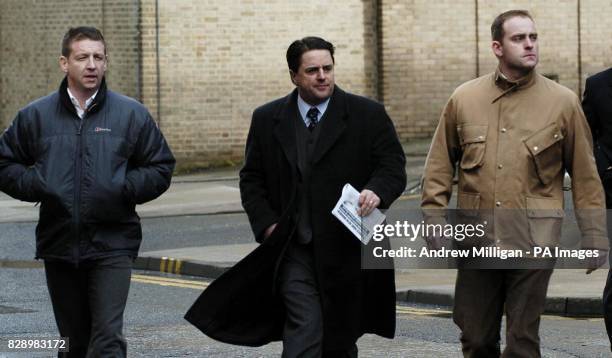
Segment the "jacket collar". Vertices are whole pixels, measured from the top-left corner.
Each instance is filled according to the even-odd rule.
[[[106,84],[105,77],[103,77],[99,88],[97,94],[87,110],[87,113],[94,113],[98,111],[102,106],[105,101],[107,93],[107,88]],[[64,77],[60,85],[58,92],[59,92],[60,100],[67,110],[76,115],[77,113],[75,108],[71,101],[67,91],[68,86],[67,81],[67,77]]]
[[[321,119],[319,136],[313,152],[313,163],[318,162],[334,143],[342,133],[346,127],[346,120],[348,116],[348,112],[346,104],[346,93],[336,85],[326,111]],[[297,156],[295,126],[295,116],[298,115],[297,102],[298,89],[294,89],[284,100],[274,116],[274,119],[276,123],[274,133],[290,163],[297,163]]]
[[[494,75],[494,80],[496,87],[503,91],[492,101],[495,102],[509,93],[529,88],[535,84],[537,76],[535,69],[525,76],[517,80],[513,81],[508,79],[501,71],[498,66]]]

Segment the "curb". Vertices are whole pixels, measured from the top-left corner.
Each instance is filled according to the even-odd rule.
[[[599,318],[603,317],[603,303],[602,298],[586,297],[579,298],[575,297],[547,297],[544,309],[544,314],[558,316],[588,318]],[[424,290],[404,290],[396,292],[396,301],[406,303],[431,305],[448,308],[453,308],[454,294]]]
[[[135,269],[153,271],[165,273],[203,277],[215,279],[225,272],[231,266],[224,267],[211,264],[191,262],[192,261],[185,261],[167,257],[144,257],[138,256],[135,261],[133,268]]]
[[[214,264],[186,261],[168,257],[138,257],[134,264],[134,269],[153,271],[175,274],[203,277],[213,279],[217,278],[232,266],[232,263],[225,266]],[[559,316],[588,318],[586,317],[598,318],[603,317],[603,307],[602,298],[586,297],[547,297],[544,310],[544,314]],[[420,304],[431,305],[448,308],[452,308],[454,301],[454,294],[450,293],[428,290],[422,290],[406,289],[396,291],[396,302],[401,303]]]

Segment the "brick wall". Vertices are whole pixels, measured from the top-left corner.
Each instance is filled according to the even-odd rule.
[[[612,3],[608,1],[580,1],[580,11],[576,0],[499,1],[469,0],[450,1],[398,0],[381,0],[382,54],[382,98],[397,126],[402,140],[430,136],[434,130],[445,102],[457,85],[475,77],[493,71],[498,63],[491,50],[490,26],[493,20],[499,13],[512,9],[525,9],[530,11],[534,17],[539,34],[540,54],[539,73],[558,75],[558,81],[579,94],[582,90],[586,76],[612,66],[612,29],[608,23],[612,13]],[[581,45],[580,57],[578,52],[579,32]],[[578,12],[580,12],[580,31],[578,23]]]
[[[581,50],[582,66],[581,70],[583,82],[589,76],[612,66],[612,27],[610,21],[612,17],[612,1],[591,1],[581,0]],[[581,89],[584,90],[584,85]]]
[[[336,45],[336,82],[346,90],[380,100],[386,105],[402,139],[428,137],[433,133],[441,110],[452,91],[461,83],[493,70],[497,62],[490,49],[490,25],[495,15],[512,8],[523,8],[533,12],[540,37],[540,73],[557,75],[560,83],[580,93],[586,76],[612,66],[612,30],[607,21],[612,15],[612,2],[605,0],[535,0],[486,1],[482,0],[346,0],[341,2],[280,0],[157,0],[1,0],[0,8],[0,129],[8,124],[18,109],[33,99],[55,90],[62,77],[57,62],[61,37],[68,27],[87,24],[102,28],[108,43],[110,63],[107,77],[110,87],[142,101],[159,121],[183,169],[241,161],[251,113],[255,108],[292,90],[285,59],[286,48],[294,40],[311,34],[324,37]]]
[[[290,92],[293,88],[289,78],[285,57],[286,49],[293,40],[310,35],[322,36],[336,45],[336,80],[339,85],[350,91],[370,96],[376,96],[376,22],[365,17],[375,17],[375,2],[354,0],[343,2],[337,6],[324,0],[304,2],[277,0],[262,1],[232,0],[228,2],[188,0],[177,1],[159,0],[159,59],[155,47],[155,1],[142,0],[142,10],[144,103],[155,112],[159,104],[161,127],[182,167],[204,166],[242,159],[245,140],[252,112],[256,107]],[[157,88],[157,59],[161,86]]]
[[[60,54],[62,37],[69,27],[83,25],[91,25],[101,29],[107,42],[110,60],[107,78],[110,87],[133,97],[138,97],[138,2],[134,0],[127,1],[123,0],[1,0],[0,8],[0,127],[3,128],[9,124],[18,110],[34,99],[45,95],[57,89],[63,76],[58,64]]]
[[[474,6],[471,0],[446,0],[436,1],[416,0],[412,1],[396,0],[382,0],[381,38],[383,63],[382,68],[382,98],[401,138],[419,138],[431,136],[442,107],[455,87],[461,83],[474,77],[476,60]]]

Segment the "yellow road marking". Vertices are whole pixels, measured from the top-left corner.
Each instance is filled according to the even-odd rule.
[[[424,316],[433,316],[446,315],[450,315],[453,313],[449,310],[437,309],[432,309],[420,308],[404,306],[396,306],[396,312],[399,314],[408,314]]]
[[[209,283],[210,282],[202,281],[190,280],[174,278],[172,277],[167,277],[151,276],[147,275],[133,274],[132,277],[134,278],[151,280],[167,282],[173,282],[189,284],[193,284],[208,285]]]
[[[452,316],[452,311],[448,310],[440,309],[431,309],[414,307],[404,306],[396,306],[396,310],[397,314],[415,315],[424,316]],[[557,320],[583,320],[592,322],[603,321],[603,318],[595,317],[573,317],[553,315],[546,314],[541,317],[546,319]]]
[[[421,194],[407,194],[409,195],[404,195],[400,196],[397,200],[410,200],[414,199],[421,198]]]
[[[558,320],[581,320],[588,321],[592,322],[603,321],[603,318],[591,317],[573,317],[552,315],[548,314],[543,314],[545,315],[541,316],[547,319]]]
[[[153,284],[161,286],[177,287],[182,288],[187,288],[199,290],[203,289],[207,287],[206,285],[193,285],[177,283],[169,282],[163,282],[151,280],[139,279],[133,279],[133,281],[143,283]]]
[[[134,274],[132,277],[132,281],[143,283],[153,284],[163,286],[187,288],[202,290],[210,284],[207,282],[170,278],[160,277],[141,275]]]

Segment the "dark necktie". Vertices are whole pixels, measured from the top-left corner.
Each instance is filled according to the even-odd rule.
[[[319,110],[315,107],[311,107],[308,111],[306,116],[309,120],[308,129],[312,132],[316,126],[318,122],[318,120]]]

